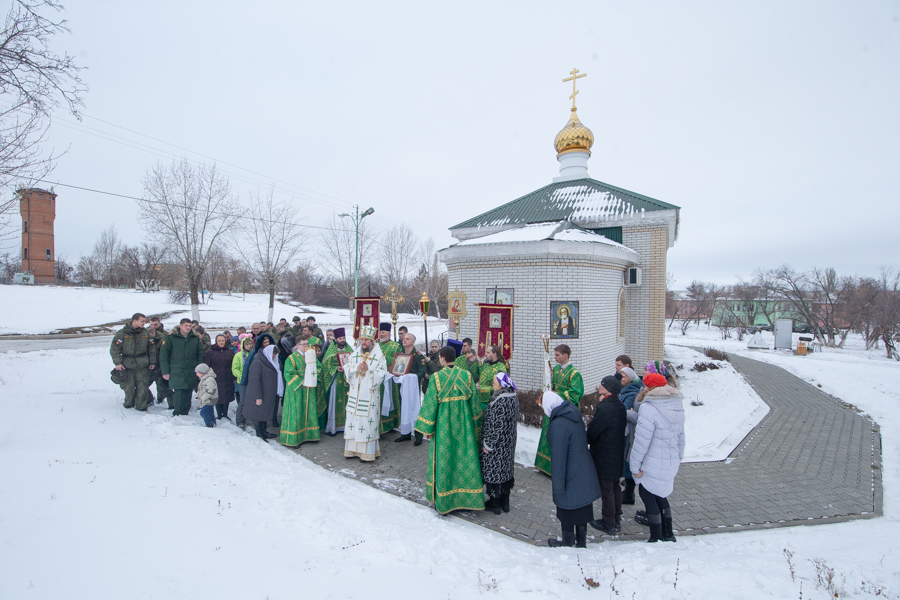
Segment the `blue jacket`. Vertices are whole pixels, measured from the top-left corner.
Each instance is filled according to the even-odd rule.
[[[623,387],[618,396],[627,410],[633,408],[634,402],[637,395],[643,387],[641,380],[636,380]]]

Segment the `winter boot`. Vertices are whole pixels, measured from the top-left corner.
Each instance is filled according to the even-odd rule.
[[[635,505],[635,489],[636,485],[634,479],[625,479],[625,487],[623,491],[622,498],[622,505]]]
[[[573,547],[575,544],[575,531],[571,532],[562,532],[562,541],[552,538],[548,541],[548,545],[555,548],[558,547]]]
[[[500,515],[502,511],[501,508],[499,498],[489,498],[485,505],[486,509],[491,511],[496,515]]]
[[[634,519],[636,523],[646,526],[650,524],[645,511],[640,510],[635,513]]]
[[[586,548],[586,539],[587,525],[577,525],[575,528],[575,548]]]
[[[673,530],[672,516],[670,508],[667,508],[662,511],[662,540],[666,542],[675,542],[677,541],[674,535]]]
[[[594,520],[589,522],[590,526],[594,529],[602,532],[608,535],[614,536],[618,533],[615,527],[610,528],[605,525],[601,520]]]
[[[506,513],[510,513],[510,492],[506,492],[500,496],[499,500],[502,511]]]
[[[650,534],[649,543],[654,543],[660,541],[662,538],[662,517],[658,514],[654,514],[652,515],[648,515]]]
[[[423,434],[415,430],[414,435],[415,439],[414,444],[414,446],[418,446],[422,444],[423,442]]]
[[[394,440],[394,442],[399,442],[410,441],[412,438],[410,434],[401,434],[399,437]]]

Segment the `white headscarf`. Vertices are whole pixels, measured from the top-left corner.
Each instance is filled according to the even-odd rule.
[[[262,349],[263,355],[275,368],[277,375],[277,396],[284,396],[284,382],[282,376],[281,377],[280,365],[276,357],[274,356],[275,346],[270,344]]]
[[[549,417],[553,410],[557,407],[561,405],[564,401],[559,395],[551,391],[547,391],[543,393],[542,404],[543,409],[546,415]]]

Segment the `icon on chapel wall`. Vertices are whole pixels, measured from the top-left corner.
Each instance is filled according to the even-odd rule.
[[[487,288],[486,291],[485,301],[490,304],[513,305],[514,303],[514,288]]]
[[[579,301],[551,301],[550,306],[550,316],[551,330],[550,335],[553,338],[566,339],[576,339],[580,336],[578,334],[579,312]]]

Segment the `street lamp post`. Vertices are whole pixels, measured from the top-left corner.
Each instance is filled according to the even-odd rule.
[[[355,227],[355,265],[354,288],[354,297],[358,297],[358,285],[359,263],[359,229],[362,219],[374,213],[374,208],[370,207],[361,214],[360,214],[358,205],[355,205],[355,215],[344,213],[339,214],[338,217],[348,217],[352,219]]]

